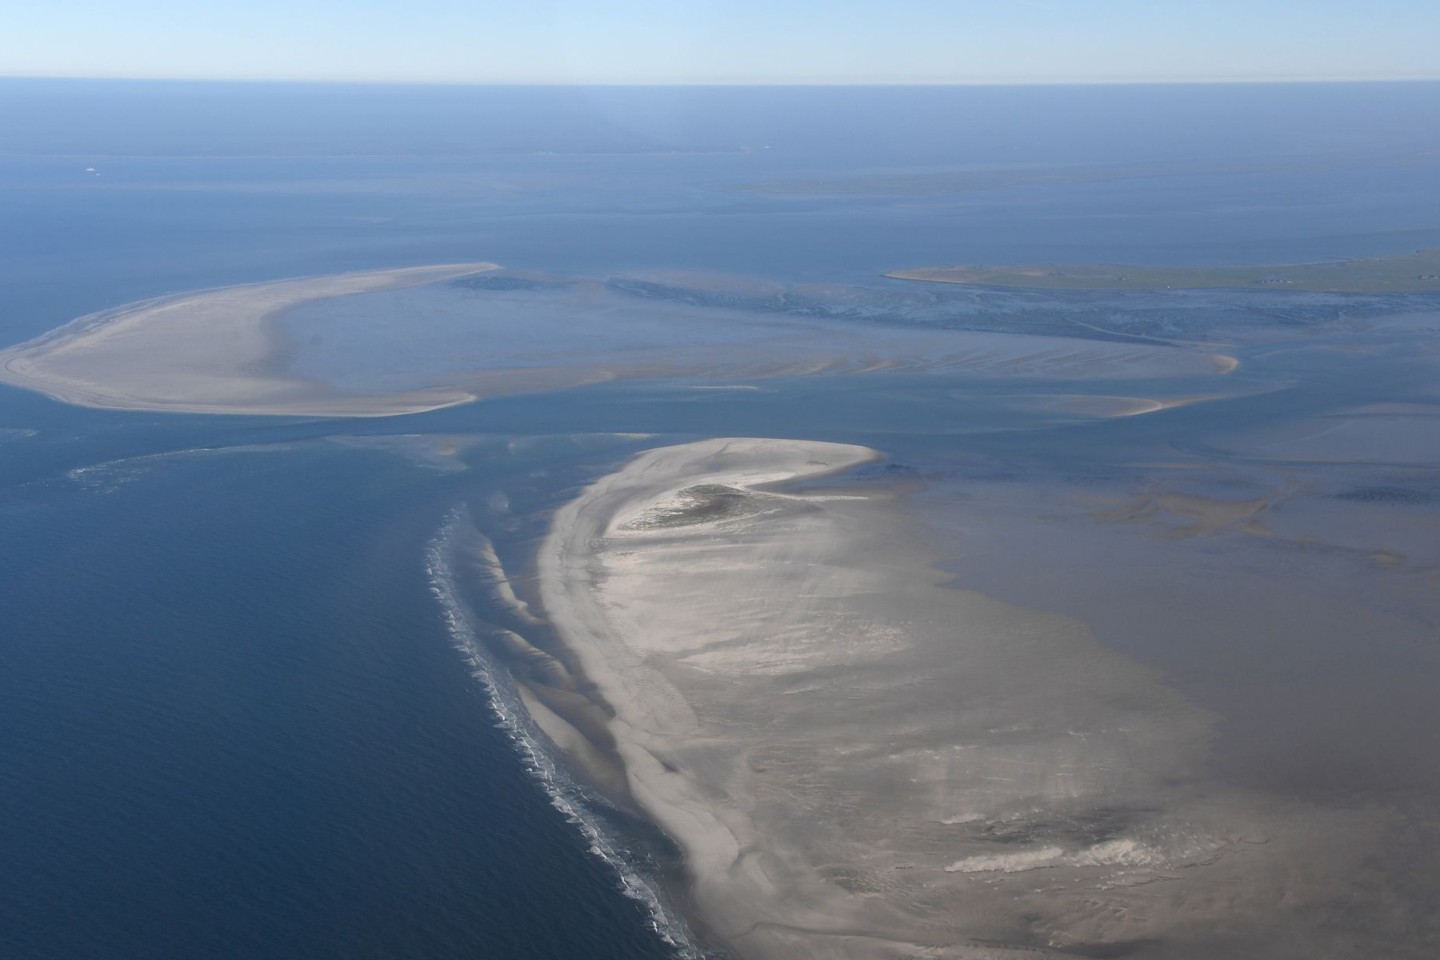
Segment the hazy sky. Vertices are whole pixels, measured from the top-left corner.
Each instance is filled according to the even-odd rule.
[[[808,82],[820,83],[1267,80],[1440,78],[1440,0],[894,0],[588,0],[36,0],[1,0],[0,75],[252,78],[541,83]]]

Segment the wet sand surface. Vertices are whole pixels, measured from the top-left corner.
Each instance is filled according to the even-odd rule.
[[[1440,951],[1436,679],[1437,369],[1440,314],[1431,298],[1311,294],[995,292],[942,284],[801,285],[670,272],[595,279],[542,276],[475,264],[336,276],[189,294],[91,316],[3,353],[5,381],[82,405],[168,411],[376,417],[626,379],[532,410],[533,423],[568,432],[589,419],[650,449],[621,464],[606,442],[565,462],[592,485],[557,495],[534,517],[491,513],[466,543],[462,565],[484,608],[483,643],[514,674],[521,711],[621,815],[643,816],[678,846],[682,864],[668,891],[704,941],[746,960],[933,957],[1428,958]],[[430,468],[466,475],[464,430],[523,431],[498,404],[436,413],[402,446]],[[497,542],[519,520],[548,529],[541,545]],[[789,437],[687,440],[747,430]]]
[[[721,439],[651,450],[593,485],[556,515],[538,565],[544,609],[612,715],[607,724],[633,800],[683,848],[694,914],[708,934],[741,957],[1298,956],[1424,955],[1368,924],[1402,909],[1407,897],[1382,881],[1359,891],[1353,880],[1395,826],[1385,813],[1318,805],[1225,782],[1211,771],[1216,719],[1133,658],[1102,646],[1080,620],[1021,607],[949,583],[933,564],[940,556],[897,489],[793,486],[872,461],[878,454],[858,446],[786,440]],[[1317,927],[1315,917],[1343,904],[1345,915]]]
[[[1095,337],[1092,330],[1047,329],[1039,338],[1005,324],[935,323],[933,297],[921,296],[894,314],[891,300],[858,288],[794,289],[743,278],[675,277],[560,278],[503,272],[493,263],[373,271],[219,289],[128,305],[79,319],[34,340],[0,351],[0,380],[72,403],[103,408],[183,412],[375,417],[428,411],[482,398],[560,389],[615,380],[698,379],[702,381],[913,372],[991,379],[1126,380],[1163,377],[1208,380],[1234,370],[1235,359],[1208,346],[1133,337]],[[1143,397],[1124,409],[1151,409]]]
[[[494,269],[491,263],[404,268],[282,281],[191,293],[128,305],[78,319],[39,338],[0,352],[0,381],[45,393],[68,403],[101,408],[216,413],[284,413],[329,416],[381,416],[431,409],[469,400],[469,395],[453,390],[405,390],[386,396],[342,396],[326,385],[290,375],[280,362],[289,345],[274,323],[275,316],[300,304],[434,282]]]
[[[1064,289],[1192,289],[1204,288],[1263,289],[1356,292],[1416,292],[1440,290],[1440,250],[1429,249],[1385,258],[1355,258],[1304,264],[1279,264],[1238,267],[1171,267],[1108,265],[1060,266],[964,266],[908,269],[888,274],[898,279],[963,284],[983,284],[1025,288]]]

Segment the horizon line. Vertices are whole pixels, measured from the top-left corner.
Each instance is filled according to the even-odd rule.
[[[28,80],[49,81],[165,83],[268,84],[307,84],[319,86],[471,87],[609,88],[777,88],[856,88],[1041,87],[1299,85],[1440,83],[1440,75],[1379,77],[1367,76],[1315,77],[1152,78],[1001,79],[937,80],[777,80],[603,80],[471,79],[328,77],[282,77],[131,75],[103,75],[31,73],[0,73],[0,81]]]

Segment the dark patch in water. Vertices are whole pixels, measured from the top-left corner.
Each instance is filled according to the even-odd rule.
[[[1368,486],[1353,488],[1334,495],[1334,499],[1368,503],[1378,503],[1402,505],[1423,505],[1433,503],[1440,499],[1440,495],[1429,491],[1393,486]]]
[[[498,274],[485,273],[462,278],[453,281],[454,285],[475,290],[498,292],[511,291],[535,291],[563,289],[570,285],[567,283],[502,273]]]

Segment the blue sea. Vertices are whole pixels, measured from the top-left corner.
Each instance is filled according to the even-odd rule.
[[[881,377],[869,382],[782,381],[766,394],[688,394],[667,383],[615,384],[498,399],[422,415],[358,421],[89,411],[0,386],[0,956],[12,960],[148,960],[159,957],[636,960],[696,953],[659,882],[677,869],[664,839],[602,811],[536,745],[465,626],[467,604],[444,566],[445,530],[463,511],[520,567],[553,508],[647,442],[634,436],[788,435],[871,443],[903,459],[1021,458],[1028,437],[966,427],[940,387]],[[496,88],[18,80],[0,82],[0,343],[8,347],[91,311],[179,291],[351,270],[486,259],[520,270],[590,278],[661,268],[758,277],[790,284],[873,284],[889,269],[955,263],[1230,264],[1391,255],[1440,245],[1440,84],[954,88]],[[1092,433],[1025,460],[1104,460],[1108,434]],[[462,465],[434,455],[424,437],[468,437]],[[1327,401],[1300,392],[1293,403],[1315,409]]]

